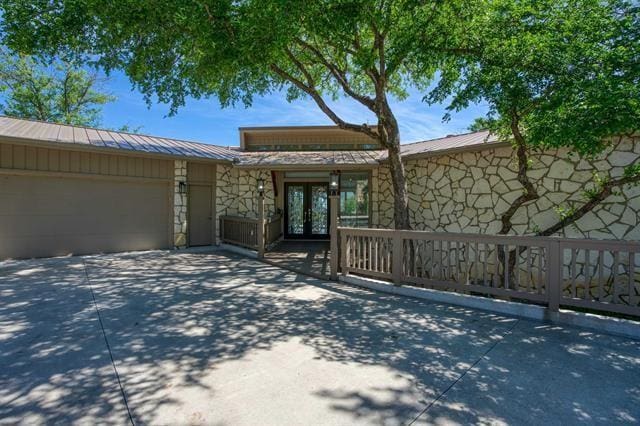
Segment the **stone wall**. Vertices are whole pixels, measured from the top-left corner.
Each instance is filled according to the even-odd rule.
[[[185,248],[187,245],[187,193],[183,194],[179,192],[179,186],[180,182],[187,183],[187,160],[175,160],[174,164],[174,244],[175,248]]]
[[[522,186],[517,180],[517,163],[509,146],[479,151],[443,155],[408,161],[406,168],[410,199],[410,219],[414,229],[453,232],[480,233],[496,233],[500,227],[500,215],[506,211],[512,201],[522,193]],[[578,206],[585,202],[583,190],[593,187],[594,172],[604,176],[620,176],[626,166],[640,158],[640,137],[622,137],[614,140],[614,148],[592,159],[580,158],[561,149],[530,154],[532,162],[528,175],[540,194],[540,199],[521,207],[513,219],[515,234],[531,234],[556,222],[562,209],[570,208],[572,203]],[[640,213],[640,187],[625,187],[619,194],[611,196],[575,224],[564,229],[562,234],[569,237],[640,240],[640,225],[637,218]],[[387,167],[380,167],[372,175],[373,225],[379,227],[393,227],[393,200],[390,176]]]
[[[261,177],[265,182],[265,217],[268,218],[275,214],[275,195],[273,190],[273,186],[271,178],[271,172],[268,170],[254,170],[238,169],[238,193],[237,191],[238,214],[245,217],[257,217],[258,198],[257,187],[257,180]]]
[[[216,243],[220,244],[220,217],[227,215],[238,215],[237,193],[238,185],[238,170],[230,166],[220,164],[216,164],[216,171]]]

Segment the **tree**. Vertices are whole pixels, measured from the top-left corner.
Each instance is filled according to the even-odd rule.
[[[440,66],[442,78],[427,100],[439,103],[452,96],[449,110],[459,110],[474,102],[483,101],[490,105],[489,117],[478,120],[475,124],[490,129],[504,140],[512,141],[518,167],[518,179],[524,191],[502,215],[500,235],[513,232],[512,219],[519,209],[539,198],[538,190],[528,176],[531,150],[564,147],[579,155],[589,156],[601,153],[611,145],[611,136],[636,132],[640,126],[640,9],[637,2],[624,0],[574,0],[568,1],[544,0],[532,1],[498,0],[476,5],[470,12],[472,17],[461,26],[453,22],[448,41],[464,53],[445,57]],[[584,192],[584,202],[564,209],[557,222],[533,233],[542,236],[552,235],[578,220],[623,186],[640,183],[640,161],[627,167],[621,176],[596,176],[592,186]]]
[[[95,74],[91,74],[69,62],[58,61],[48,64],[44,61],[24,55],[15,55],[5,51],[0,56],[0,90],[4,95],[4,101],[0,106],[2,113],[10,116],[69,124],[73,125],[98,126],[101,120],[101,106],[116,99],[100,91],[101,79]]]
[[[418,73],[416,57],[411,50],[415,38],[440,39],[445,34],[449,19],[460,14],[460,1],[372,0],[249,0],[240,2],[229,0],[188,1],[128,0],[109,2],[94,0],[41,0],[34,2],[2,0],[0,4],[3,15],[2,28],[6,43],[21,50],[54,53],[61,51],[88,54],[91,61],[107,70],[123,69],[135,85],[149,100],[155,94],[160,102],[170,102],[174,114],[187,97],[217,97],[223,106],[241,102],[249,106],[254,96],[286,89],[288,100],[308,96],[340,128],[366,134],[387,149],[394,192],[394,220],[396,228],[409,228],[408,196],[403,165],[400,158],[400,135],[398,123],[389,102],[390,96],[403,98],[409,85],[425,88],[434,75],[433,60],[423,61]],[[377,121],[376,126],[347,122],[332,109],[328,101],[342,95],[351,98],[370,111]]]

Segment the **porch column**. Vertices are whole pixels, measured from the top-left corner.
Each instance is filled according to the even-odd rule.
[[[338,262],[339,258],[338,230],[339,223],[338,222],[339,195],[335,194],[329,196],[330,202],[330,252],[330,280],[337,280],[338,276]]]
[[[258,254],[258,258],[264,258],[265,247],[264,228],[265,228],[264,199],[264,190],[258,190],[258,217],[257,232]]]
[[[187,199],[187,160],[174,160],[174,191],[173,198],[174,204],[173,208],[174,228],[173,236],[174,240],[173,244],[175,249],[182,249],[187,247],[187,208],[188,204]]]

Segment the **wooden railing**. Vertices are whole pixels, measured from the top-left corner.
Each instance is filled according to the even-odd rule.
[[[355,274],[423,287],[503,298],[546,305],[553,311],[557,311],[560,305],[636,316],[640,316],[640,244],[633,242],[588,240],[553,238],[440,233],[353,228],[339,228],[338,233],[340,248],[340,269],[343,274]]]
[[[265,245],[268,246],[274,243],[282,236],[281,215],[275,215],[270,219],[266,221],[265,226]]]
[[[220,237],[222,242],[236,245],[255,250],[259,250],[259,237],[258,228],[260,223],[259,219],[236,216],[220,216]],[[279,214],[264,222],[264,247],[271,245],[279,239],[282,234],[281,221]]]
[[[222,242],[228,243],[241,246],[247,248],[258,250],[258,228],[259,220],[254,218],[248,218],[236,216],[220,216],[220,238]]]

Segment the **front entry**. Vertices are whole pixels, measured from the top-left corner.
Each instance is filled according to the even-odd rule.
[[[191,184],[189,188],[189,245],[192,246],[203,246],[212,244],[212,187],[209,185],[199,185]]]
[[[294,239],[329,239],[329,204],[328,196],[329,188],[328,183],[320,182],[309,182],[305,183],[285,183],[285,238]]]

